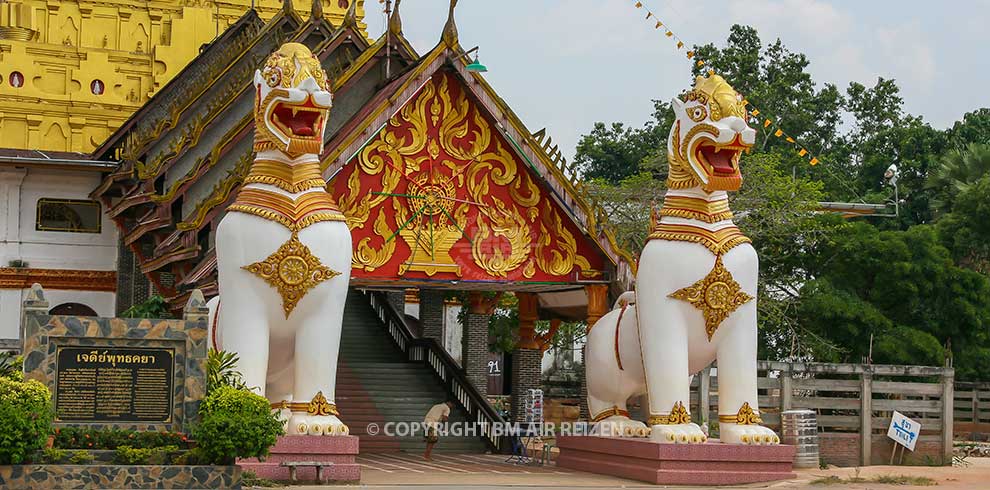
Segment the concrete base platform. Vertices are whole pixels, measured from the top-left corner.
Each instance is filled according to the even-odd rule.
[[[360,467],[356,460],[359,450],[359,438],[355,436],[321,436],[298,435],[281,437],[272,449],[269,457],[262,462],[254,458],[238,460],[237,464],[245,471],[253,471],[258,477],[274,480],[289,481],[289,468],[280,466],[281,462],[334,462],[333,466],[323,469],[323,477],[329,481],[346,482],[356,482],[360,480]],[[299,467],[296,477],[301,481],[317,481],[317,472],[315,467]]]
[[[702,444],[659,444],[646,439],[564,436],[556,438],[560,452],[556,462],[558,467],[631,479],[657,484],[678,485],[729,485],[771,481],[795,478],[792,466],[795,450],[794,446],[751,446],[723,444],[715,440]]]

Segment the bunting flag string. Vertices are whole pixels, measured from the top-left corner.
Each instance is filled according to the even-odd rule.
[[[793,146],[797,155],[807,160],[809,164],[813,166],[819,164],[819,159],[814,155],[810,153],[806,146],[792,136],[786,133],[776,120],[765,116],[760,118],[761,111],[756,108],[752,103],[744,99],[744,103],[749,110],[750,116],[758,121],[762,118],[764,130],[774,129],[772,135],[777,138],[782,138]],[[635,8],[647,10],[645,19],[655,21],[654,30],[663,30],[664,36],[675,41],[675,49],[680,50],[684,49],[687,44],[642,1],[638,0],[634,4]],[[698,58],[694,50],[689,49],[685,52],[687,59],[693,59],[697,67],[707,67],[708,76],[714,75],[715,71],[708,61]]]

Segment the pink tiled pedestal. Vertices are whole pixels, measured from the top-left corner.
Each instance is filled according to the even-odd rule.
[[[333,462],[334,466],[323,468],[323,477],[332,481],[356,482],[360,480],[360,467],[355,460],[359,450],[359,438],[355,436],[305,436],[284,436],[279,438],[270,455],[263,463],[254,458],[237,461],[244,471],[253,471],[261,478],[289,481],[289,468],[280,466],[281,462],[305,462],[310,461]],[[297,479],[304,481],[317,481],[317,473],[315,467],[299,467],[297,471]]]
[[[704,444],[663,444],[652,442],[646,439],[565,436],[556,438],[560,452],[556,462],[559,467],[632,479],[657,484],[684,485],[725,485],[772,481],[797,477],[791,470],[795,450],[794,446],[750,446],[721,444],[716,439]]]

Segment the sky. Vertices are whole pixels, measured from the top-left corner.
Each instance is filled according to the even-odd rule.
[[[634,5],[635,0],[459,0],[455,15],[461,45],[466,49],[479,45],[480,60],[490,69],[484,76],[533,132],[545,127],[570,161],[579,138],[590,131],[596,121],[624,123],[639,127],[651,117],[653,99],[670,99],[691,85],[690,61]],[[816,83],[834,83],[843,91],[852,80],[872,87],[878,77],[895,79],[900,88],[906,112],[921,116],[936,128],[947,128],[967,112],[990,105],[990,67],[985,47],[990,45],[990,0],[915,1],[875,0],[645,0],[645,4],[689,45],[713,43],[723,47],[732,23],[755,26],[765,46],[779,37],[790,50],[806,54],[811,63],[808,69]],[[421,55],[437,44],[447,15],[448,0],[404,0],[400,6],[404,34]],[[375,38],[383,32],[384,20],[378,0],[366,0],[368,31]]]

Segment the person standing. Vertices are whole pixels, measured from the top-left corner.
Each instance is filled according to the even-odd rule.
[[[443,403],[437,404],[431,407],[424,418],[424,424],[426,427],[426,433],[423,438],[426,442],[426,448],[423,456],[426,461],[432,461],[431,454],[433,448],[439,440],[439,435],[438,428],[439,424],[448,420],[451,409],[454,405],[454,400],[448,400]]]

